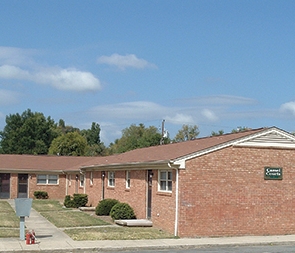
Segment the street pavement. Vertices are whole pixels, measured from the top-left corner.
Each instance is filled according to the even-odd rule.
[[[25,240],[21,240],[20,238],[0,238],[0,252],[57,252],[66,252],[70,253],[111,251],[138,250],[180,248],[190,248],[216,246],[256,245],[279,244],[295,244],[295,235],[271,236],[253,236],[231,237],[207,238],[191,238],[169,239],[143,240],[110,240],[88,241],[75,241],[68,236],[60,229],[56,227],[33,209],[31,209],[30,217],[26,217],[25,220],[26,229],[35,231],[36,235],[36,244],[31,244],[27,245]],[[14,200],[8,200],[8,201],[14,209]]]

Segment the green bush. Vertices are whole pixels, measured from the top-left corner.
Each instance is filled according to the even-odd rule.
[[[67,208],[74,208],[75,206],[75,204],[72,197],[73,196],[67,195],[66,194],[64,202],[64,206]]]
[[[49,197],[47,192],[45,191],[35,191],[34,194],[35,198],[38,199],[48,199],[48,197]]]
[[[114,205],[110,212],[110,215],[113,220],[126,219],[136,219],[133,208],[131,208],[129,204],[125,203],[116,203],[118,204]]]
[[[86,194],[73,194],[73,200],[77,208],[80,207],[85,207],[88,201],[88,195]]]
[[[105,215],[107,216],[110,215],[110,210],[111,212],[112,207],[118,203],[119,203],[119,201],[115,199],[103,199],[105,200],[101,200],[96,207],[95,211],[96,215],[102,216]]]
[[[86,194],[73,194],[73,197],[69,195],[66,195],[65,198],[64,202],[64,206],[68,208],[77,208],[86,206],[86,205],[88,201],[88,195]]]

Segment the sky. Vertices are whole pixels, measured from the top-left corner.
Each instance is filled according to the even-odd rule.
[[[222,130],[227,133],[238,127],[258,128],[275,126],[289,132],[295,132],[295,1],[257,0],[127,0],[62,0],[34,1],[2,0],[0,10],[0,131],[6,126],[6,117],[30,109],[34,112],[40,112],[56,121],[63,119],[66,124],[83,129],[89,129],[93,121],[101,126],[101,140],[107,145],[122,136],[122,130],[133,124],[143,123],[146,127],[155,126],[161,131],[162,122],[171,139],[174,137],[183,124],[199,126],[200,137],[210,136],[212,132]]]

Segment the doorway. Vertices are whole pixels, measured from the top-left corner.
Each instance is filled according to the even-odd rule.
[[[18,174],[18,192],[17,197],[20,198],[27,198],[28,196],[28,174]]]
[[[147,175],[147,219],[151,219],[152,209],[152,180],[153,174],[152,170],[148,170]]]
[[[8,173],[0,173],[0,198],[3,199],[9,199],[10,197],[10,174]]]

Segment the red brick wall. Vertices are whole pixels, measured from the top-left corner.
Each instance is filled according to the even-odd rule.
[[[106,171],[105,187],[106,185],[105,194],[105,198],[113,198],[118,200],[121,202],[126,202],[133,208],[138,219],[143,219],[147,218],[147,183],[146,179],[147,175],[147,171],[139,170],[141,171],[130,171],[130,189],[126,189],[125,176],[126,171],[115,171],[115,187],[107,187],[108,174]],[[173,186],[172,193],[164,193],[158,191],[158,171],[153,169],[152,192],[152,213],[151,211],[152,217],[151,218],[154,227],[160,228],[174,234],[175,206],[175,171],[173,171]]]
[[[179,193],[180,191],[179,202],[180,211],[179,218],[179,235],[183,237],[208,236],[228,236],[251,235],[273,235],[294,234],[295,232],[295,152],[294,150],[246,148],[232,147],[208,154],[198,158],[187,161],[185,170],[181,170],[179,180],[180,178]],[[279,167],[283,167],[283,180],[264,180],[264,166]]]
[[[130,189],[126,189],[125,174],[127,172],[123,171],[115,171],[115,187],[108,187],[108,174],[106,170],[105,185],[105,198],[111,198],[119,200],[121,202],[127,203],[134,209],[136,217],[140,219],[146,218],[146,175],[147,171],[130,171]]]
[[[85,192],[88,196],[88,205],[90,206],[94,206],[96,207],[98,203],[102,198],[102,189],[101,172],[97,171],[93,171],[92,173],[92,177],[91,176],[91,172],[86,172],[85,179],[85,183],[84,181],[85,187]]]
[[[158,191],[158,170],[156,170],[155,169],[153,178],[152,201],[152,218],[153,226],[164,230],[171,233],[172,234],[174,234],[175,214],[175,206],[176,208],[175,199],[175,170],[172,170],[173,175],[172,182],[172,193]]]
[[[18,184],[18,174],[15,173],[11,173],[10,176],[10,198],[12,199],[17,198]]]
[[[57,185],[47,185],[37,184],[37,179],[36,174],[29,174],[28,182],[29,198],[34,198],[34,192],[37,191],[45,191],[47,192],[50,199],[54,199],[63,201],[66,194],[66,176],[65,174],[61,174],[60,173],[58,182],[59,181]]]

